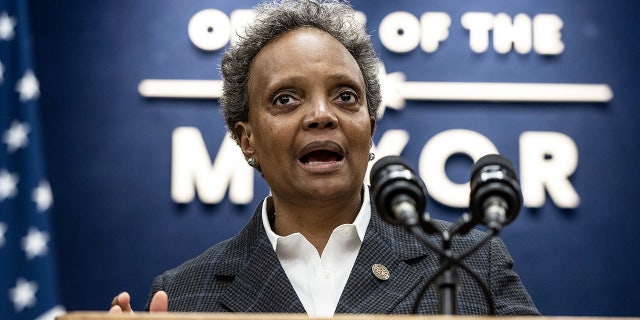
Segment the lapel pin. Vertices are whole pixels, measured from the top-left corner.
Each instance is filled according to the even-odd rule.
[[[379,264],[373,264],[372,267],[372,271],[375,277],[379,279],[380,280],[387,280],[390,278],[390,274],[388,269],[383,265]]]

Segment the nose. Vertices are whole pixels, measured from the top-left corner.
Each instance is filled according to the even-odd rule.
[[[305,117],[304,122],[304,127],[307,129],[329,129],[337,127],[338,123],[338,119],[336,115],[332,109],[330,103],[324,99],[318,99],[309,104],[309,110]]]

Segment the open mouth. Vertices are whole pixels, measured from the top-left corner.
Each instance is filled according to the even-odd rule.
[[[302,155],[299,159],[300,162],[305,165],[320,165],[338,162],[344,159],[344,154],[341,147],[337,144],[333,142],[327,141],[321,142],[313,142],[304,147],[301,153]]]
[[[299,159],[303,164],[310,165],[315,165],[322,164],[330,162],[335,162],[340,161],[344,158],[342,155],[332,151],[328,150],[317,150],[306,154]]]

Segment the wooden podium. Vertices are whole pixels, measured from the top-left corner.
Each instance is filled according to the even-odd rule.
[[[285,314],[281,313],[275,314],[253,313],[152,313],[141,312],[133,314],[109,314],[106,312],[71,312],[57,317],[56,320],[122,320],[126,319],[135,320],[298,320],[321,319],[348,320],[443,320],[461,319],[476,320],[490,320],[496,318],[500,320],[523,320],[527,319],[546,320],[627,320],[633,319],[640,320],[639,318],[591,317],[560,317],[514,316],[510,317],[506,316],[495,317],[483,316],[455,316],[433,315],[378,315],[356,314],[342,314],[336,315],[332,318],[311,318],[304,314]]]

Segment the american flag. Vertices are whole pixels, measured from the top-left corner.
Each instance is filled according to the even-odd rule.
[[[50,214],[53,202],[52,192],[44,168],[43,150],[39,120],[38,99],[40,95],[39,84],[32,59],[28,4],[27,0],[0,0],[0,319],[52,319],[65,310],[59,303],[50,219]]]

